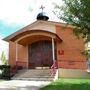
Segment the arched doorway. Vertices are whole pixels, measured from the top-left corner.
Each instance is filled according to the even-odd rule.
[[[50,67],[53,63],[52,50],[52,42],[47,40],[42,40],[44,41],[38,41],[33,43],[29,45],[29,50],[28,48],[29,52],[29,68],[42,67]]]

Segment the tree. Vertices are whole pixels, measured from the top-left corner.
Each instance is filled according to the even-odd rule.
[[[63,1],[63,5],[61,6],[58,5],[60,4],[55,4],[55,7],[54,12],[57,16],[57,17],[65,22],[65,23],[73,25],[75,28],[73,30],[75,35],[84,37],[85,39],[86,37],[86,41],[90,41],[90,0],[61,0]]]
[[[0,58],[3,64],[6,65],[7,65],[7,60],[5,55],[3,51]]]

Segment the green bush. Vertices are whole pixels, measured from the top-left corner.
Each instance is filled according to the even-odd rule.
[[[0,70],[2,70],[2,73],[0,75],[0,79],[5,79],[9,80],[10,78],[10,66],[8,65],[0,65]]]

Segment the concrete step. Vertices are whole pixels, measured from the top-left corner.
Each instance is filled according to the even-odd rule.
[[[14,76],[18,75],[16,76],[27,77],[35,77],[38,76],[36,77],[47,76],[51,76],[51,74],[49,70],[25,70],[23,71],[24,70],[20,71]]]
[[[29,69],[27,70],[21,70],[11,79],[20,80],[28,80],[41,81],[49,81],[53,80],[53,76],[51,76],[50,69]]]
[[[19,78],[13,78],[13,80],[23,80],[36,81],[53,81],[53,78],[47,77],[49,78],[21,78],[17,77]]]

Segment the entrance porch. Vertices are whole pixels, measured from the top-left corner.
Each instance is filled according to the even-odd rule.
[[[54,68],[58,67],[57,66],[56,61],[57,63],[56,59],[57,61],[57,42],[59,42],[60,41],[61,43],[61,40],[56,34],[44,31],[34,31],[36,30],[32,31],[27,33],[28,32],[24,32],[24,35],[22,34],[18,36],[17,37],[12,39],[13,42],[14,40],[16,48],[15,49],[16,53],[15,51],[15,58],[16,58],[15,62],[16,62],[14,66],[17,67],[11,70],[16,70],[15,72],[19,71],[17,70],[25,69],[29,69],[27,70],[34,69],[48,69],[50,71],[51,75],[54,75],[56,72]],[[12,63],[11,65],[13,65]]]
[[[14,41],[15,39],[16,47],[16,65],[23,68],[33,69],[43,67],[49,68],[53,65],[53,61],[54,63],[56,59],[57,61],[57,41],[61,40],[58,38],[60,37],[58,37],[54,34],[49,32],[43,31],[31,31],[33,32],[29,34],[29,33],[23,36],[20,35],[20,36],[21,37],[17,36],[19,38],[13,38]]]

